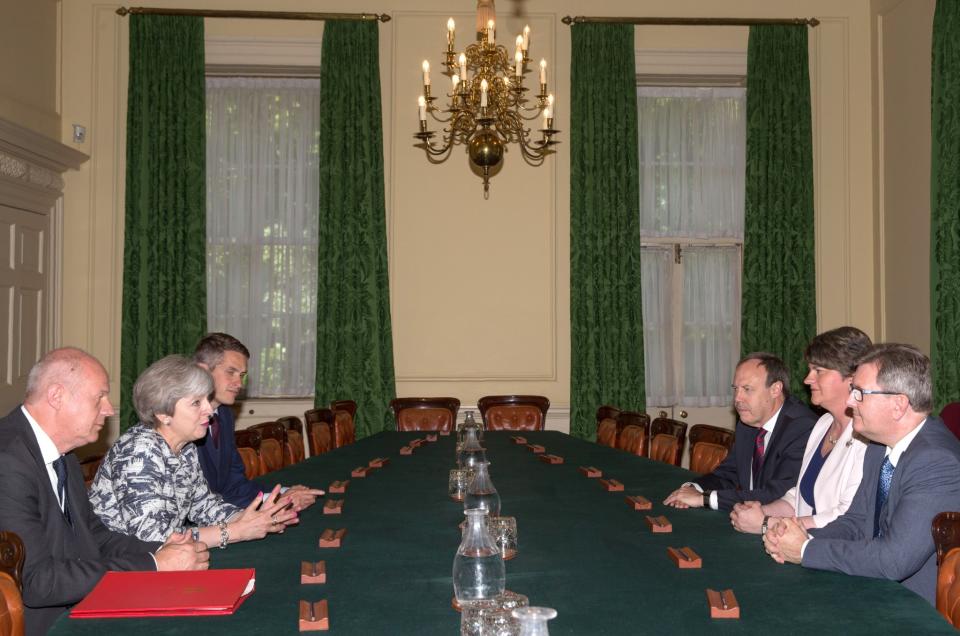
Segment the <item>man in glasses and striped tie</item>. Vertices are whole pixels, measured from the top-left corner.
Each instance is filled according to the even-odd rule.
[[[783,519],[764,538],[766,549],[777,562],[800,563],[806,567],[895,580],[935,604],[937,569],[935,548],[931,532],[932,519],[941,511],[960,510],[960,443],[939,418],[929,416],[933,407],[930,359],[912,346],[899,344],[876,344],[861,358],[851,384],[848,405],[852,410],[854,431],[874,442],[865,454],[862,482],[847,512],[823,528],[806,531],[793,519]]]

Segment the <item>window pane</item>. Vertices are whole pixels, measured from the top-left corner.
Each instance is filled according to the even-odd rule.
[[[666,247],[641,247],[642,295],[644,330],[645,384],[648,405],[665,406],[677,404],[676,391],[674,386],[672,293],[673,249]]]
[[[208,330],[228,332],[244,341],[251,352],[248,393],[251,397],[310,396],[314,394],[318,185],[319,80],[313,79],[207,78],[207,204]]]
[[[745,148],[745,88],[686,88],[638,87],[641,234],[645,237],[743,238]]]

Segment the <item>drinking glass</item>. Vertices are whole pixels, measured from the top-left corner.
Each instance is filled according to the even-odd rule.
[[[459,502],[463,501],[470,484],[473,478],[474,473],[472,469],[462,468],[458,468],[450,470],[448,484],[448,494],[454,500]]]
[[[509,560],[515,557],[518,551],[518,536],[516,518],[507,516],[500,516],[488,518],[488,524],[490,528],[490,532],[501,551],[504,560]]]

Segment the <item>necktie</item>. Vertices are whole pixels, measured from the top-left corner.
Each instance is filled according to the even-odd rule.
[[[219,448],[219,439],[220,425],[218,416],[215,412],[210,419],[210,432],[211,440],[213,444],[214,448]]]
[[[875,512],[874,538],[882,536],[882,532],[880,528],[880,519],[881,511],[887,499],[892,481],[894,469],[888,455],[885,459],[881,467],[877,490]]]
[[[760,428],[756,438],[752,466],[753,488],[757,488],[759,484],[759,478],[762,468],[764,460],[765,444],[766,430]]]
[[[57,490],[58,498],[63,510],[64,517],[72,526],[72,521],[70,513],[69,503],[67,493],[67,469],[65,456],[61,456],[56,460],[52,464],[58,479]]]

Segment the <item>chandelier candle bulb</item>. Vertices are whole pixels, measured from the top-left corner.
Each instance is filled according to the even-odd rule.
[[[523,30],[522,43],[522,49],[525,53],[529,47],[530,29],[529,25],[525,25]]]
[[[547,82],[546,77],[546,71],[547,63],[545,59],[541,59],[540,64],[540,70],[539,79],[541,86],[545,86]]]
[[[515,74],[518,79],[522,77],[523,55],[519,49],[515,54]]]
[[[480,84],[481,96],[481,102],[480,104],[481,108],[487,108],[488,94],[488,90],[489,86],[487,80],[483,79]]]
[[[495,23],[492,19],[487,22],[487,43],[491,45],[495,44]]]
[[[430,65],[428,60],[424,60],[422,63],[423,79],[423,86],[430,86],[431,83],[430,78]]]
[[[422,122],[426,122],[426,102],[425,98],[422,94],[418,99],[419,120]]]
[[[545,108],[543,112],[543,130],[550,130],[550,124],[552,117],[551,112],[549,108]]]
[[[463,83],[467,81],[466,58],[465,54],[461,53],[458,59],[460,70],[460,79]]]
[[[455,33],[455,23],[452,17],[447,20],[447,35],[448,51],[454,51]]]

